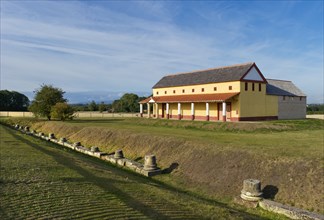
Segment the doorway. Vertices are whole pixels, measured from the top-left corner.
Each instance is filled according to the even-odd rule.
[[[166,107],[166,103],[162,103],[162,113],[161,117],[164,118],[165,116]]]
[[[226,104],[226,121],[230,121],[231,119],[231,103],[229,102],[227,103]],[[218,103],[218,117],[217,117],[219,121],[222,121],[223,120],[223,116],[222,114],[223,108],[222,103]]]

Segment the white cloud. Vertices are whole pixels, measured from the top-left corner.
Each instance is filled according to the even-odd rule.
[[[120,3],[100,2],[93,4],[86,2],[26,2],[10,2],[1,3],[2,8],[1,23],[1,88],[22,91],[33,90],[43,83],[50,83],[60,87],[67,91],[79,91],[110,90],[123,92],[132,91],[148,91],[165,74],[219,66],[250,61],[255,61],[267,78],[282,78],[294,81],[305,92],[313,99],[322,96],[323,80],[317,80],[323,76],[323,44],[317,45],[323,38],[323,32],[308,29],[311,36],[307,37],[307,45],[299,46],[295,43],[300,40],[281,37],[274,28],[258,26],[258,21],[265,21],[277,28],[289,28],[293,19],[287,19],[276,25],[281,14],[279,10],[271,17],[259,10],[243,10],[234,4],[218,3],[209,9],[202,4],[192,8],[193,19],[199,18],[204,21],[201,26],[197,25],[193,28],[188,20],[185,28],[181,26],[176,18],[186,12],[181,4],[160,2],[133,2],[122,10]],[[292,30],[297,33],[302,24],[296,24]],[[294,5],[286,5],[285,12],[293,9]]]

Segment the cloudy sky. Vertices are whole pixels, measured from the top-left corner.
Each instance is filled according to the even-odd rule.
[[[309,103],[323,103],[323,1],[159,1],[16,1],[1,0],[1,88],[23,92],[33,91],[44,83],[59,87],[68,92],[93,92],[100,91],[106,94],[112,93],[135,92],[151,93],[151,87],[163,76],[167,74],[254,61],[267,78],[291,80],[307,94]]]

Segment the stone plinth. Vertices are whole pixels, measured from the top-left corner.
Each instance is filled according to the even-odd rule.
[[[81,146],[81,143],[80,142],[76,142],[72,145],[75,147],[77,147]]]
[[[259,180],[253,179],[247,179],[243,181],[243,188],[241,192],[241,197],[243,200],[250,201],[258,201],[262,199],[262,194],[263,194],[261,190],[261,183]]]
[[[44,133],[43,132],[39,132],[38,136],[40,137],[44,136]]]
[[[320,214],[311,212],[294,207],[286,205],[284,205],[280,203],[269,200],[263,199],[265,200],[259,201],[259,206],[264,209],[268,211],[280,214],[282,214],[292,219],[298,219],[317,220],[323,220],[324,218],[324,216]]]
[[[123,151],[121,150],[117,150],[116,152],[115,150],[114,158],[119,159],[124,158]]]
[[[91,148],[91,152],[99,152],[99,148],[96,146],[92,146]]]
[[[144,170],[147,171],[153,171],[158,169],[156,162],[156,158],[155,155],[146,155],[145,157],[144,166]]]
[[[65,137],[61,137],[63,138],[60,138],[60,142],[63,143],[67,142],[67,139]]]

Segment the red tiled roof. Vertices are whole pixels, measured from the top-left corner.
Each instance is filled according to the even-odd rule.
[[[147,98],[143,100],[142,100],[138,103],[142,104],[147,103],[152,99],[152,97],[148,97],[150,98]]]
[[[182,102],[180,103],[187,102],[222,102],[227,100],[239,94],[240,93],[221,93],[217,94],[208,94],[188,95],[182,95],[166,96],[150,97],[138,103],[144,104],[142,103],[148,103],[152,98],[154,102],[159,103],[175,103]]]

